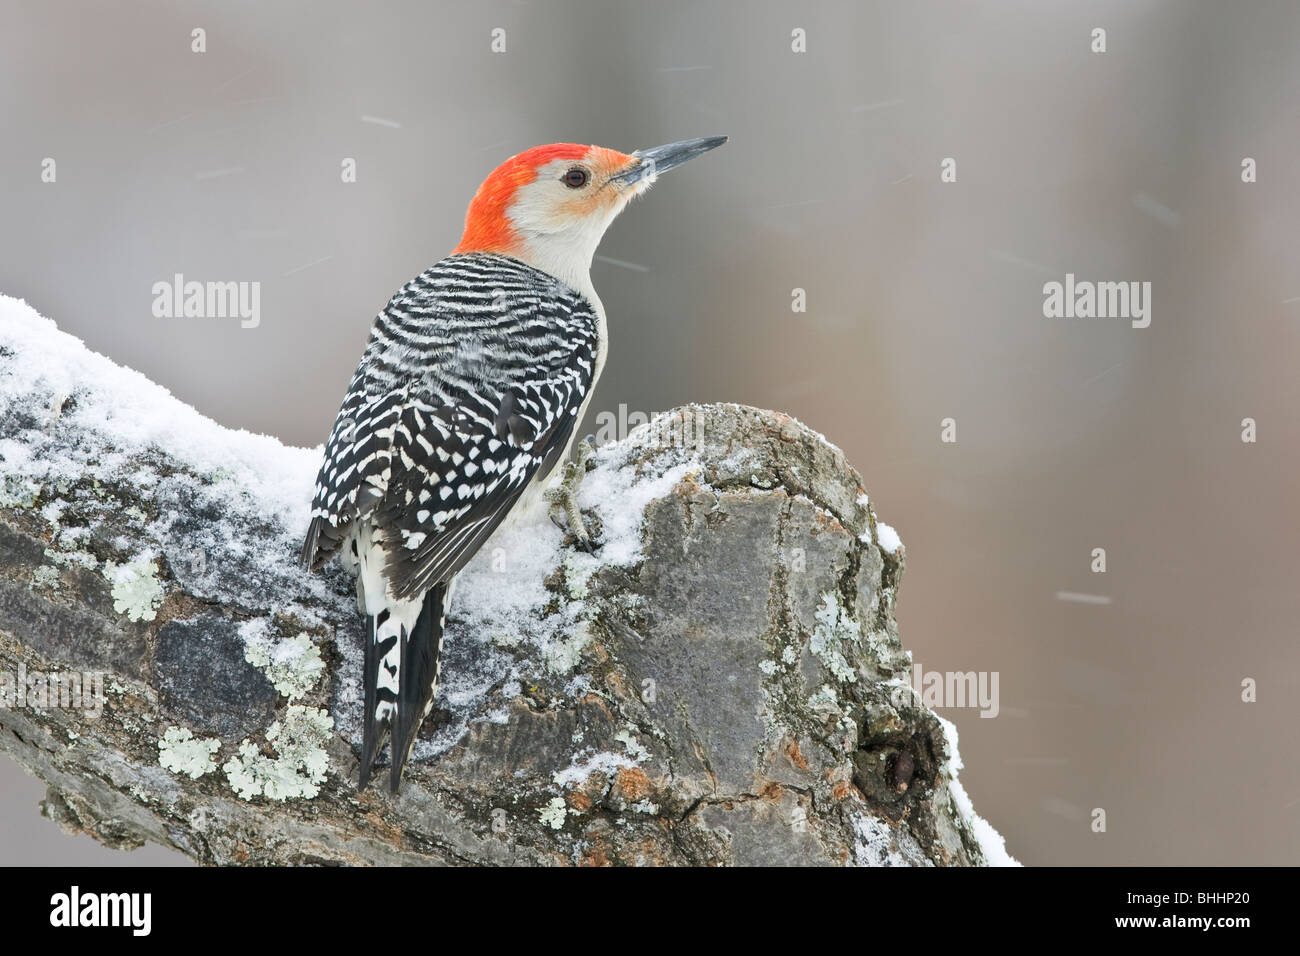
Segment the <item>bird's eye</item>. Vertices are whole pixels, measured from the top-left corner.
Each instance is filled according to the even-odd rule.
[[[589,180],[589,175],[587,171],[581,167],[571,167],[565,174],[562,180],[566,186],[576,189],[581,188],[587,184]]]

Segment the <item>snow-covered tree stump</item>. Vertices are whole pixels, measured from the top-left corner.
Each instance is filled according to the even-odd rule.
[[[296,567],[319,450],[288,448],[271,438],[223,429],[143,377],[93,353],[19,301],[0,300],[0,746],[48,784],[45,814],[118,848],[155,840],[206,863],[699,864],[978,864],[1008,862],[1000,837],[974,813],[959,783],[955,733],[913,694],[893,614],[905,553],[893,532],[876,520],[858,474],[828,441],[787,416],[729,404],[678,409],[601,448],[579,496],[599,546],[592,556],[574,549],[540,509],[494,536],[461,577],[449,619],[444,682],[397,797],[377,783],[357,793],[362,632],[350,582],[337,567],[315,577]]]

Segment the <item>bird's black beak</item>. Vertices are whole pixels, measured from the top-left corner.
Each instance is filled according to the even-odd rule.
[[[714,136],[687,140],[636,151],[632,154],[638,161],[611,177],[611,182],[624,186],[647,180],[652,182],[660,174],[721,145],[727,141],[727,136]]]

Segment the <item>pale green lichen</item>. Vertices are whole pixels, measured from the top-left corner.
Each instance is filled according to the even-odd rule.
[[[138,559],[125,565],[119,565],[107,561],[101,574],[112,584],[112,595],[115,610],[133,621],[153,621],[163,598],[163,588],[157,577],[157,564],[149,559]]]
[[[838,718],[837,723],[840,728],[846,730],[853,730],[855,726],[852,715],[852,709],[849,705],[841,703],[835,690],[830,684],[823,684],[816,692],[808,698],[807,705],[810,711],[821,720],[826,720],[832,717]]]
[[[840,649],[842,641],[857,643],[860,638],[860,626],[839,603],[835,594],[829,592],[822,595],[823,603],[815,613],[817,623],[809,643],[809,648],[836,679],[846,682],[857,681],[857,674]]]
[[[564,800],[560,797],[551,798],[548,805],[539,810],[539,816],[542,824],[558,831],[563,827],[568,811]]]
[[[238,754],[225,763],[222,768],[233,790],[245,801],[260,796],[280,801],[295,797],[315,798],[329,768],[327,752],[323,749],[333,732],[333,719],[326,711],[294,704],[288,707],[283,721],[276,721],[267,732],[267,740],[277,752],[277,757],[269,757],[261,753],[257,745],[246,739],[239,744]]]
[[[840,709],[837,693],[829,684],[823,684],[818,691],[809,697],[807,703],[810,710],[819,715],[825,715],[833,712],[838,713]]]
[[[41,565],[33,572],[32,581],[32,587],[37,588],[52,588],[56,587],[60,579],[60,573],[57,568],[47,565]]]
[[[319,650],[306,632],[278,642],[258,633],[246,633],[244,657],[247,661],[264,672],[278,691],[292,701],[300,699],[316,685],[325,669]]]
[[[649,751],[627,730],[622,730],[615,735],[614,740],[624,744],[630,756],[638,762],[643,762],[650,756]]]
[[[567,674],[577,668],[584,650],[592,644],[592,638],[584,622],[580,623],[573,635],[564,640],[557,640],[544,649],[543,656],[548,668],[557,675]]]
[[[766,675],[770,676],[776,673],[778,666],[776,662],[772,660],[763,660],[758,665],[760,670]]]
[[[42,491],[42,485],[20,476],[6,475],[0,481],[0,507],[11,508],[30,508],[34,506]]]
[[[589,592],[589,580],[600,563],[585,555],[581,555],[575,552],[570,552],[566,558],[564,564],[566,588],[571,598],[580,601],[585,600]]]
[[[866,641],[867,646],[876,657],[882,659],[888,656],[891,652],[891,639],[889,633],[885,630],[873,630],[868,633]]]
[[[273,722],[265,737],[277,755],[268,757],[250,738],[240,742],[237,754],[222,766],[233,790],[246,801],[258,796],[280,801],[295,797],[315,798],[329,766],[325,745],[332,736],[333,718],[325,711],[290,703],[282,721]],[[265,673],[278,692],[292,701],[302,698],[318,683],[325,669],[319,650],[307,633],[276,641],[267,634],[268,622],[258,619],[244,624],[240,630],[245,642],[244,658]]]
[[[217,769],[213,757],[221,744],[218,738],[196,738],[188,728],[168,727],[159,743],[159,762],[161,766],[175,773],[188,776],[193,780]]]

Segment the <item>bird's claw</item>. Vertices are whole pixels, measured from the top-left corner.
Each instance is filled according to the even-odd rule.
[[[549,515],[553,523],[563,531],[572,532],[577,548],[589,553],[594,552],[594,546],[587,530],[577,499],[577,493],[595,451],[594,440],[589,436],[578,443],[576,460],[564,462],[563,477],[557,486],[546,491],[545,495],[550,504]]]

